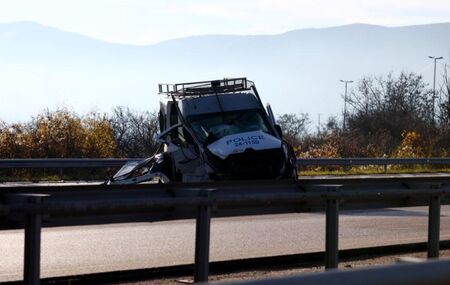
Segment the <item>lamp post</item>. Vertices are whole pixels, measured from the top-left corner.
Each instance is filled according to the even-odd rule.
[[[434,71],[433,84],[433,88],[432,105],[432,116],[433,124],[435,121],[435,105],[436,93],[435,89],[436,77],[436,66],[437,60],[443,59],[442,55],[441,57],[428,56],[429,58],[434,60]]]
[[[321,117],[322,113],[318,113],[318,135],[320,135],[321,125]]]
[[[343,127],[344,132],[346,128],[347,107],[347,86],[349,83],[353,83],[353,81],[349,80],[339,80],[345,84],[344,102],[344,110]]]

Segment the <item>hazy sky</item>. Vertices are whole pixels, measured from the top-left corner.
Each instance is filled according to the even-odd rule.
[[[391,26],[445,22],[450,21],[450,0],[378,0],[374,1],[364,0],[308,0],[221,0],[103,0],[0,0],[0,22],[32,21],[108,41],[133,44],[150,44],[173,38],[203,34],[267,34],[280,33],[299,28],[325,27],[358,22]]]
[[[111,42],[143,45],[157,43],[165,40],[195,35],[210,34],[278,34],[296,29],[319,28],[356,23],[377,24],[387,26],[398,26],[446,22],[450,22],[450,0],[312,0],[308,1],[298,0],[97,0],[0,0],[0,23],[24,21],[30,21]],[[395,60],[384,62],[384,67],[375,72],[372,66],[357,67],[346,73],[337,66],[332,66],[324,89],[318,89],[310,82],[318,82],[323,74],[310,72],[317,66],[311,63],[303,67],[310,71],[304,73],[297,67],[283,67],[286,72],[309,78],[299,82],[299,94],[309,97],[305,104],[291,104],[290,100],[283,100],[269,94],[277,94],[276,86],[264,85],[267,74],[248,66],[246,70],[230,70],[223,68],[189,69],[192,73],[159,72],[150,65],[142,69],[116,61],[109,63],[98,61],[83,61],[68,66],[55,64],[41,65],[39,60],[23,64],[5,64],[0,54],[0,118],[8,121],[23,120],[47,107],[68,106],[81,113],[91,109],[108,112],[113,106],[122,105],[149,110],[157,108],[157,98],[148,95],[156,93],[157,82],[193,81],[232,75],[247,76],[256,81],[265,99],[272,102],[277,112],[309,112],[315,119],[318,113],[325,115],[330,113],[339,114],[342,104],[341,95],[343,88],[339,78],[357,80],[365,73],[397,71],[405,69],[425,74],[426,82],[431,82],[432,64],[426,53],[414,55],[415,61],[400,62]],[[436,47],[439,51],[437,55],[444,56],[448,55],[448,46]],[[319,98],[333,98],[325,107]],[[25,52],[33,50],[34,46],[23,46]],[[44,34],[42,40],[52,42]],[[2,39],[8,43],[8,35]],[[339,63],[340,56],[334,58]],[[132,94],[132,98],[123,94]]]

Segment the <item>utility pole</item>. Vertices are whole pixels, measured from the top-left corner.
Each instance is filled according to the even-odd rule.
[[[435,121],[435,107],[436,93],[435,89],[436,77],[436,66],[437,60],[443,59],[442,55],[441,57],[428,56],[429,58],[434,60],[434,71],[433,84],[433,88],[432,105],[432,118],[433,124]]]
[[[353,81],[349,80],[339,80],[345,84],[344,102],[344,113],[343,124],[343,128],[344,132],[346,130],[346,126],[347,110],[347,86],[349,83],[353,83]]]
[[[447,121],[447,125],[448,123],[450,126],[450,78],[449,74],[450,68],[450,52],[449,54],[449,64],[445,63],[444,73],[445,77],[444,81],[445,87],[444,87],[447,94],[447,98],[444,99],[448,100],[445,102],[445,109]]]
[[[318,113],[318,135],[320,135],[321,125],[321,117],[322,113]]]

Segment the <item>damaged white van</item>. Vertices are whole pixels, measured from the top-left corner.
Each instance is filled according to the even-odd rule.
[[[229,180],[273,179],[297,179],[296,159],[292,147],[283,139],[281,129],[276,123],[270,105],[264,108],[254,83],[246,78],[233,78],[229,79],[173,84],[159,84],[160,105],[159,120],[161,133],[155,138],[161,145],[154,156],[141,162],[132,162],[126,165],[109,180],[108,184],[130,184],[150,181],[169,182],[173,181],[186,182]]]

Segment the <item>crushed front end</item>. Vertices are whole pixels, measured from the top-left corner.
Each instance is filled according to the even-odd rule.
[[[161,132],[157,139],[161,144],[160,152],[148,163],[144,164],[144,171],[133,169],[133,174],[142,172],[153,179],[157,176],[160,182],[175,181],[190,182],[224,180],[279,179],[297,179],[296,159],[292,147],[283,140],[281,132],[275,121],[270,106],[265,109],[253,82],[244,78],[235,78],[219,80],[173,84],[160,84],[159,91],[162,96],[160,104],[159,120]],[[132,176],[122,176],[117,181],[123,183],[146,180]]]

